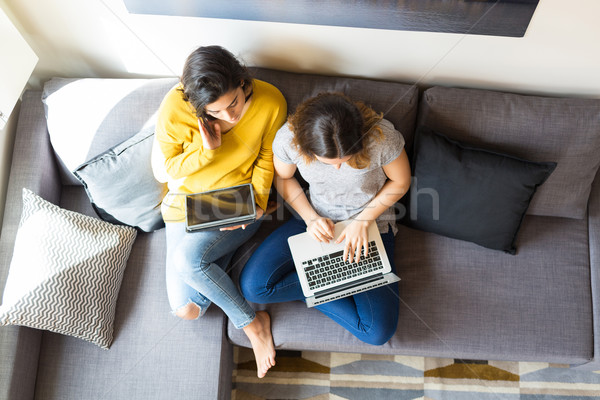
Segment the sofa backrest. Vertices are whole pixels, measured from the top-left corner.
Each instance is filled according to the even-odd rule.
[[[411,144],[414,132],[418,103],[418,90],[416,86],[402,83],[356,78],[293,73],[261,68],[251,68],[251,72],[255,78],[269,82],[278,88],[287,100],[288,106],[288,114],[293,113],[297,106],[305,100],[322,92],[341,92],[355,100],[359,100],[370,106],[375,110],[384,114],[384,118],[392,122],[397,130],[404,136],[408,148]]]
[[[533,215],[563,217],[579,219],[585,217],[592,183],[600,164],[600,99],[559,98],[516,94],[484,90],[441,87],[431,87],[424,92],[419,107],[418,126],[424,125],[460,142],[534,161],[557,163],[557,167],[544,184],[539,187],[530,204],[527,213]]]
[[[42,99],[44,103],[50,138],[58,160],[63,184],[72,185],[81,184],[71,172],[84,162],[128,139],[143,129],[155,124],[157,111],[166,93],[178,82],[178,78],[134,79],[68,78],[53,78],[44,85]],[[251,68],[252,74],[257,78],[268,82],[279,88],[288,102],[288,111],[293,111],[300,102],[323,91],[339,91],[364,102],[385,115],[405,137],[408,146],[411,142],[416,119],[418,100],[418,91],[414,85],[363,79],[292,73],[261,68]]]

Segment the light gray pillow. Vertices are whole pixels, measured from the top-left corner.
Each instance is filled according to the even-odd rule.
[[[539,187],[530,204],[526,214],[582,219],[586,214],[591,187],[600,163],[600,100],[593,99],[559,98],[521,95],[483,90],[434,87],[424,92],[419,110],[418,124],[444,133],[452,139],[490,150],[511,154],[523,159],[544,162],[557,162],[557,167],[545,183]]]
[[[0,309],[0,325],[19,325],[46,330],[87,340],[105,349],[109,348],[113,339],[113,326],[116,302],[125,268],[137,231],[130,227],[114,225],[98,219],[61,208],[44,200],[28,189],[23,189],[23,210],[15,242],[14,251]]]
[[[131,138],[86,162],[76,168],[73,172],[84,186],[95,210],[100,217],[106,221],[124,224],[149,232],[162,228],[164,224],[160,210],[161,203],[168,190],[167,185],[156,180],[151,167],[151,157],[154,135],[154,127],[149,127],[142,130]]]

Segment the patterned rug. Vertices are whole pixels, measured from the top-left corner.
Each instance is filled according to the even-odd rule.
[[[477,361],[431,358],[340,353],[277,351],[277,365],[262,379],[257,379],[254,357],[251,349],[234,347],[236,368],[233,373],[233,383],[232,400],[295,399],[326,400],[492,400],[583,400],[600,399],[600,372],[574,370],[565,365],[542,363]]]

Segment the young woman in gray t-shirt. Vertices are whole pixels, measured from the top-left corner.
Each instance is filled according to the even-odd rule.
[[[288,237],[306,231],[318,242],[345,241],[344,257],[351,261],[357,261],[364,254],[368,242],[367,229],[370,224],[377,223],[394,272],[394,236],[397,231],[393,206],[410,189],[411,173],[402,135],[391,124],[370,108],[339,93],[323,93],[302,103],[277,134],[273,146],[276,189],[298,215],[273,232],[254,253],[245,266],[240,278],[241,291],[248,300],[257,303],[272,303],[304,299],[287,241]],[[398,285],[389,285],[316,306],[321,311],[364,342],[377,345],[387,342],[396,330],[399,308]],[[334,222],[352,220],[339,237],[334,238]],[[297,169],[310,186],[306,194],[294,175]]]

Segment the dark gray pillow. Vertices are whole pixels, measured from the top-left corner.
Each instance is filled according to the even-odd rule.
[[[557,168],[535,195],[526,214],[583,219],[586,215],[589,197],[592,185],[600,164],[600,99],[557,98],[506,93],[485,90],[433,87],[424,92],[419,109],[419,125],[426,126],[443,133],[456,140],[534,161],[557,161]]]
[[[515,240],[523,218],[535,191],[548,177],[556,167],[555,162],[532,162],[460,143],[428,128],[420,127],[416,134],[412,168],[415,179],[411,188],[409,213],[410,217],[409,225],[418,229],[472,242],[491,249],[501,250],[511,254],[516,254]]]
[[[144,129],[129,139],[77,167],[73,172],[83,185],[97,214],[105,221],[133,226],[143,231],[150,232],[164,227],[164,223],[161,215],[160,208],[161,203],[168,190],[166,184],[158,182],[154,177],[151,165],[151,155],[154,136],[154,126]]]

